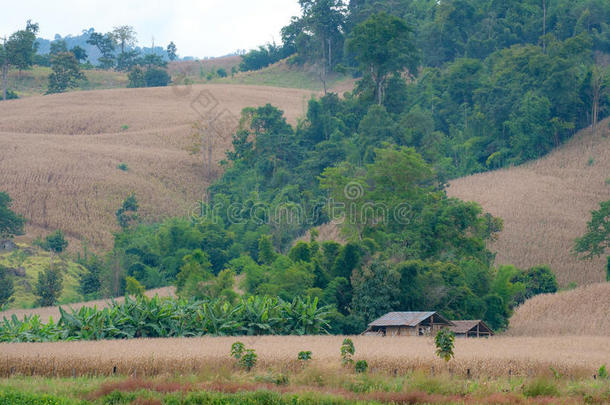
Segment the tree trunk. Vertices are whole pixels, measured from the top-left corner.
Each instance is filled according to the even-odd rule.
[[[7,99],[7,83],[8,77],[7,79],[8,73],[8,64],[4,63],[2,67],[2,80],[3,96],[3,100],[6,101]]]
[[[546,53],[546,37],[545,39],[546,33],[546,0],[542,0],[543,14],[543,36],[542,40],[543,44],[543,53]]]

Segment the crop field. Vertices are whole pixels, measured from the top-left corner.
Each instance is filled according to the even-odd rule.
[[[19,375],[65,376],[82,375],[110,375],[115,374],[145,376],[164,374],[188,374],[231,367],[235,361],[229,357],[231,343],[241,341],[249,348],[255,349],[258,356],[257,368],[263,370],[271,368],[287,372],[297,370],[301,363],[296,359],[299,351],[312,351],[313,363],[318,367],[336,371],[341,368],[340,347],[344,337],[338,336],[246,336],[242,337],[214,337],[194,338],[45,343],[0,344],[0,376]],[[434,341],[428,338],[390,338],[357,336],[352,338],[356,348],[355,360],[366,359],[371,370],[391,374],[419,371],[430,373],[446,371],[459,375],[485,376],[552,376],[551,368],[562,375],[578,377],[591,376],[604,364],[610,363],[610,348],[607,344],[607,337],[497,337],[489,339],[460,339],[456,341],[455,358],[447,365],[435,355]]]
[[[560,292],[555,294],[544,294],[533,297],[517,308],[511,318],[507,334],[513,336],[552,336],[587,335],[610,336],[610,283],[601,283],[592,285],[580,287],[573,290]]]
[[[105,90],[90,92],[78,92],[8,101],[0,106],[0,189],[7,191],[14,201],[13,208],[28,219],[27,231],[29,239],[61,228],[71,241],[87,241],[91,247],[108,248],[112,240],[112,232],[118,230],[115,213],[124,198],[134,192],[140,204],[140,215],[146,223],[170,216],[187,215],[197,202],[205,197],[205,190],[210,181],[200,156],[190,154],[188,150],[193,142],[193,123],[221,114],[222,125],[210,132],[214,140],[214,161],[224,158],[224,152],[230,145],[232,132],[242,109],[247,106],[258,106],[271,103],[282,108],[292,124],[304,113],[311,91],[268,87],[229,85],[198,85],[162,88]]]
[[[480,203],[485,211],[504,219],[504,229],[490,249],[497,252],[496,264],[513,264],[522,268],[543,264],[549,265],[556,274],[560,285],[565,286],[572,282],[581,285],[602,282],[605,276],[605,256],[589,261],[580,260],[570,254],[574,239],[584,234],[591,211],[599,208],[599,203],[608,199],[610,195],[610,131],[608,127],[610,119],[599,123],[597,134],[593,134],[590,129],[582,131],[566,144],[546,157],[525,165],[471,176],[453,181],[447,191],[451,196]]]

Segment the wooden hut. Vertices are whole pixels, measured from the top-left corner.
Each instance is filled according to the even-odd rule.
[[[481,320],[460,320],[462,321],[452,320],[453,325],[448,328],[458,337],[489,337],[494,335],[494,332]]]
[[[377,319],[369,324],[367,330],[362,334],[367,335],[396,336],[427,336],[435,334],[441,329],[454,325],[436,312],[390,312]]]

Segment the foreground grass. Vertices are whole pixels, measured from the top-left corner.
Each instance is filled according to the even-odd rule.
[[[349,369],[333,372],[304,364],[300,370],[287,374],[270,369],[247,373],[234,368],[228,368],[218,371],[187,375],[168,375],[145,379],[122,377],[88,377],[55,379],[31,377],[22,377],[0,380],[0,404],[208,404],[366,404],[393,403],[427,404],[431,403],[458,404],[577,404],[581,403],[602,404],[610,402],[610,380],[581,379],[573,381],[566,379],[533,378],[467,379],[444,374],[433,376],[417,372],[399,376],[392,376],[380,373],[356,374]]]

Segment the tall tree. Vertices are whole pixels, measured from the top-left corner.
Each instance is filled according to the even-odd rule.
[[[573,251],[578,254],[581,254],[584,259],[590,259],[601,255],[610,248],[610,200],[600,203],[600,209],[592,212],[592,217],[587,226],[587,232],[581,237],[576,239]]]
[[[92,32],[87,42],[89,44],[97,47],[102,56],[99,59],[99,64],[102,69],[107,69],[113,67],[115,62],[115,57],[114,53],[115,49],[115,44],[113,39],[110,34],[104,34],[96,32]]]
[[[375,85],[374,91],[377,102],[380,106],[383,101],[383,91],[387,78],[408,68],[412,74],[416,72],[418,57],[411,30],[403,20],[385,13],[377,13],[354,28],[350,37],[347,42],[347,50],[352,53],[359,64],[362,73],[373,81]]]
[[[2,68],[3,99],[7,100],[8,72],[11,67],[15,67],[20,70],[29,69],[32,65],[37,48],[36,37],[39,27],[37,23],[33,23],[28,19],[25,30],[20,30],[14,33],[7,39],[5,38],[0,48],[0,64]]]
[[[166,50],[168,57],[170,61],[174,61],[177,57],[177,48],[173,41],[169,43]]]
[[[115,27],[111,33],[111,37],[120,48],[120,53],[124,55],[126,47],[133,47],[137,42],[136,36],[137,34],[132,26],[125,25],[121,26]]]
[[[0,312],[5,305],[13,300],[12,296],[14,292],[14,287],[13,280],[9,276],[8,269],[0,265]]]
[[[25,222],[25,218],[13,212],[10,208],[12,200],[8,194],[4,192],[0,192],[0,238],[9,238],[18,235],[22,235]]]
[[[35,289],[35,293],[38,297],[37,301],[37,305],[42,306],[52,306],[56,304],[63,290],[63,277],[60,266],[56,264],[52,257],[49,265],[45,270],[40,272],[38,275],[37,283]]]

